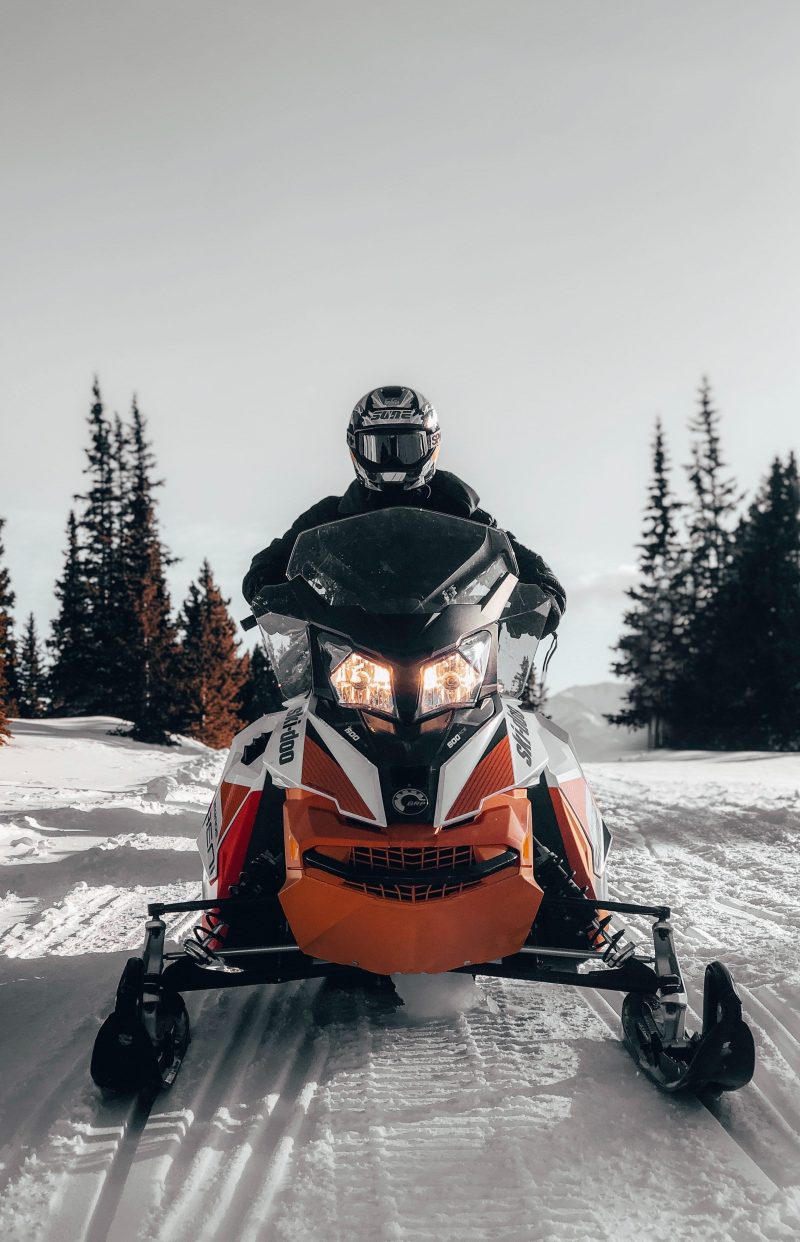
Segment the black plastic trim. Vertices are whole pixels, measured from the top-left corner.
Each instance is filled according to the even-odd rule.
[[[354,883],[390,886],[409,884],[417,886],[434,885],[449,885],[480,880],[516,864],[520,858],[518,852],[510,848],[494,858],[467,866],[447,869],[379,871],[375,869],[358,867],[330,857],[313,848],[303,853],[303,862],[305,866],[317,869]]]

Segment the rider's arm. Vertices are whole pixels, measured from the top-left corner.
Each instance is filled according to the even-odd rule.
[[[517,560],[520,571],[521,582],[538,585],[550,595],[552,607],[544,633],[549,634],[555,631],[566,608],[566,593],[563,586],[543,558],[523,545],[509,531],[508,536]]]
[[[517,560],[521,582],[539,586],[550,595],[552,606],[544,633],[546,635],[553,633],[557,627],[566,608],[566,593],[561,583],[542,557],[533,552],[517,540],[511,532],[506,531]],[[497,527],[496,519],[484,509],[476,508],[472,514],[472,519],[488,526]]]
[[[286,571],[298,534],[322,524],[335,520],[341,516],[338,510],[340,497],[330,495],[299,516],[286,533],[273,541],[263,550],[254,556],[250,567],[243,581],[242,591],[249,604],[264,586],[282,584],[286,579]]]

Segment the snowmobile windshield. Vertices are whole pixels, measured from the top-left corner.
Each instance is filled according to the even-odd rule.
[[[317,527],[299,535],[287,571],[288,580],[301,579],[332,608],[358,607],[373,615],[435,614],[452,604],[482,604],[504,578],[519,573],[508,539],[501,531],[467,520],[405,506],[381,510]]]
[[[265,587],[252,605],[285,700],[306,692],[311,684],[312,658],[307,624],[346,637],[354,648],[422,660],[431,652],[455,648],[469,635],[497,623],[497,683],[502,692],[520,695],[527,683],[537,646],[550,612],[550,599],[538,586],[520,583],[516,561],[508,538],[502,531],[463,519],[399,506],[320,526],[298,536],[283,584]]]

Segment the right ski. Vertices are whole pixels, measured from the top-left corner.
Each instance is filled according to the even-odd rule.
[[[752,1079],[755,1062],[755,1049],[752,1033],[742,1018],[741,1002],[728,969],[718,961],[707,965],[704,985],[703,1032],[673,1041],[668,1038],[663,1005],[656,995],[629,994],[623,1003],[622,1020],[626,1044],[641,1070],[665,1092],[691,1091],[715,1093],[740,1089]]]

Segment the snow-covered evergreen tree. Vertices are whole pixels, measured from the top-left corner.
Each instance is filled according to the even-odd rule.
[[[114,431],[106,415],[97,378],[92,389],[93,401],[88,418],[90,435],[85,472],[89,480],[87,492],[75,498],[83,502],[83,511],[77,522],[81,538],[81,561],[87,596],[88,608],[85,633],[91,655],[93,673],[91,681],[84,686],[85,711],[90,714],[116,714],[119,703],[120,654],[124,644],[119,628],[120,592],[118,534],[119,498],[116,491],[117,476],[114,454]]]
[[[37,719],[46,715],[46,693],[47,679],[43,664],[41,650],[33,613],[30,613],[23,631],[19,654],[19,717]]]
[[[165,575],[166,567],[173,562],[160,537],[154,492],[162,483],[154,479],[155,458],[146,434],[146,422],[134,397],[132,405],[130,430],[127,437],[115,436],[121,496],[118,559],[119,590],[118,634],[123,640],[118,677],[118,713],[133,722],[132,736],[144,741],[165,742],[177,719],[178,675],[178,642]]]
[[[3,562],[4,550],[2,535],[5,519],[0,517],[0,746],[9,737],[8,718],[17,714],[15,651],[13,635],[13,620],[11,611],[15,597],[11,590],[9,573]]]
[[[241,727],[240,702],[247,670],[239,655],[235,624],[228,611],[227,603],[214,580],[209,563],[204,560],[197,583],[191,583],[179,620],[182,637],[182,666],[183,716],[181,730],[215,748],[222,748],[229,745],[236,731]]]
[[[712,690],[713,711],[704,744],[724,748],[800,750],[800,483],[796,458],[792,453],[785,464],[776,457],[764,482],[737,529],[731,562],[713,603],[716,643],[704,662],[705,677]]]
[[[673,497],[669,477],[669,464],[662,423],[657,419],[653,443],[653,470],[645,511],[643,538],[639,545],[639,581],[626,592],[633,604],[622,616],[626,628],[615,649],[621,656],[612,666],[613,671],[629,683],[622,712],[608,718],[613,723],[631,728],[647,727],[649,747],[664,746],[669,730],[674,686],[679,669],[680,635],[679,599],[684,567],[674,516],[682,505]]]
[[[704,376],[699,391],[699,408],[688,426],[695,437],[692,449],[692,462],[687,468],[692,498],[687,509],[688,550],[696,611],[701,611],[715,592],[730,557],[733,539],[732,525],[739,499],[736,482],[727,473],[727,467],[722,454],[719,430],[720,414],[713,404],[710,383]]]
[[[713,605],[729,567],[734,547],[733,520],[740,497],[736,483],[728,474],[721,447],[719,428],[720,414],[713,404],[709,382],[704,377],[699,392],[699,408],[689,427],[695,438],[692,450],[692,462],[687,468],[690,490],[690,501],[687,507],[687,538],[686,571],[674,592],[680,620],[676,635],[678,673],[671,708],[671,742],[676,746],[699,747],[709,745],[716,728],[714,721],[718,711],[715,683],[711,671],[715,652],[726,637],[719,630],[720,613]]]
[[[56,715],[77,715],[90,714],[95,704],[93,635],[90,620],[90,594],[80,551],[78,525],[75,515],[71,510],[67,524],[67,543],[63,574],[56,584],[55,593],[59,603],[59,610],[52,626],[51,636],[48,642],[52,660],[49,678],[52,709]]]

